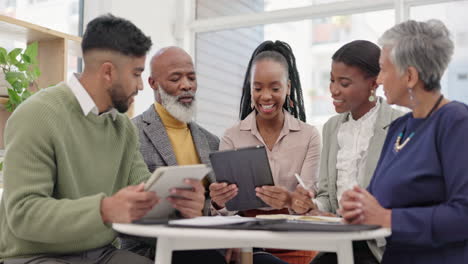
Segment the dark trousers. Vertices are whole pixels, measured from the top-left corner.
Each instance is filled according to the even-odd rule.
[[[209,264],[226,264],[225,259],[223,254],[224,250],[199,250],[177,251],[173,251],[172,264],[198,263]],[[121,248],[125,249],[140,255],[154,260],[155,256],[155,239],[145,239],[128,236],[121,236],[120,243]],[[287,263],[269,253],[265,252],[261,249],[255,248],[253,251],[253,263],[256,264],[288,264]]]
[[[353,241],[353,246],[354,264],[379,264],[378,260],[374,256],[368,246],[366,241]],[[337,264],[337,257],[336,253],[322,252],[316,256],[310,264]]]
[[[288,263],[275,256],[270,253],[264,251],[263,249],[259,248],[254,248],[253,251],[253,263],[256,264],[288,264]]]
[[[172,264],[178,264],[195,263],[218,264],[226,264],[225,259],[223,255],[219,251],[215,250],[191,250],[187,251],[174,251],[172,258]]]
[[[185,251],[174,251],[172,257],[172,264],[198,263],[215,264],[226,264],[225,259],[223,255],[217,250],[189,250]],[[152,238],[141,238],[132,236],[124,235],[120,235],[120,246],[121,248],[132,252],[145,257],[154,261],[155,257],[156,239]]]
[[[124,264],[128,263],[135,264],[151,264],[155,261],[125,250],[120,250],[110,245],[104,247],[83,252],[71,254],[53,255],[47,255],[25,258],[6,259],[3,264]]]

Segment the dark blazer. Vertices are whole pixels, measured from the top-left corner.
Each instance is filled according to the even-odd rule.
[[[440,108],[427,118],[415,118],[409,113],[392,123],[389,129],[375,173],[369,185],[369,191],[382,206],[391,210],[391,236],[386,238],[387,242],[387,247],[382,263],[414,264],[437,264],[468,263],[468,139],[466,134],[468,130],[468,105],[455,101],[451,101]],[[414,132],[414,136],[405,147],[398,152],[393,149],[398,136],[405,130],[407,135]]]
[[[160,117],[152,104],[147,110],[140,115],[137,116],[132,120],[138,129],[140,144],[140,150],[149,170],[152,172],[159,167],[177,165],[176,158],[166,130]],[[201,162],[210,166],[209,153],[218,150],[219,144],[219,138],[194,122],[190,122],[188,125],[198,154]],[[210,172],[209,177],[210,183],[215,181],[214,174]],[[209,210],[209,204],[205,208],[205,215]]]

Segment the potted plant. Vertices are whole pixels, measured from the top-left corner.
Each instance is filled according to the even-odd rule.
[[[36,81],[40,74],[37,58],[38,52],[38,42],[34,42],[28,45],[26,49],[16,48],[9,52],[4,48],[0,46],[0,149],[4,148],[3,132],[7,120],[16,107],[29,97],[33,93],[31,92],[38,89]]]
[[[0,47],[0,96],[8,96],[8,100],[5,105],[5,109],[10,112],[11,112],[22,102],[28,98],[32,94],[31,90],[37,90],[37,85],[36,81],[40,74],[37,60],[38,48],[38,42],[33,42],[26,47],[26,49],[16,48],[9,52],[4,48]]]

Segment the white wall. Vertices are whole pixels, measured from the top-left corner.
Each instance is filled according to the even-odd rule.
[[[139,92],[135,99],[134,114],[137,115],[144,111],[154,102],[153,91],[148,84],[147,81],[149,74],[149,61],[152,55],[159,49],[166,46],[176,45],[176,40],[173,33],[176,19],[177,8],[176,7],[177,1],[169,0],[139,0],[135,1],[121,0],[84,0],[85,4],[84,11],[84,21],[85,25],[92,19],[102,14],[108,13],[125,18],[130,20],[146,34],[150,36],[153,42],[153,46],[147,58],[145,71],[142,76],[145,86],[144,90]]]

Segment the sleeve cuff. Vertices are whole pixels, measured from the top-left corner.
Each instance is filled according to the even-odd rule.
[[[210,207],[211,215],[214,216],[220,215],[223,216],[230,216],[235,215],[239,212],[237,211],[228,211],[225,207],[221,209],[217,210],[214,206],[212,200],[210,202]]]
[[[314,203],[318,210],[323,211],[327,211],[326,207],[317,199],[312,199],[313,203]]]

